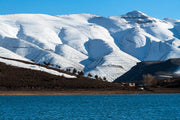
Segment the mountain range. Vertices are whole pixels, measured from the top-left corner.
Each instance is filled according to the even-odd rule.
[[[163,61],[172,58],[180,58],[180,20],[168,18],[161,20],[151,17],[139,11],[133,11],[120,16],[115,16],[105,17],[97,15],[89,14],[52,15],[38,14],[22,14],[4,15],[0,15],[0,57],[3,57],[31,61],[41,64],[50,63],[51,67],[55,67],[60,66],[63,70],[75,68],[80,71],[84,71],[86,77],[90,73],[93,75],[97,75],[101,77],[106,77],[107,80],[111,82],[129,70],[139,62],[142,61]],[[0,62],[4,62],[1,58]]]

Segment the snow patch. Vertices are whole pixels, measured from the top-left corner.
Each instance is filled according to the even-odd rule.
[[[76,78],[76,76],[69,75],[64,73],[59,72],[54,70],[48,69],[47,68],[36,65],[28,64],[16,61],[4,59],[2,58],[0,58],[0,62],[2,62],[8,65],[10,65],[18,67],[30,69],[35,70],[46,72],[50,74],[61,76],[63,76],[67,78]]]

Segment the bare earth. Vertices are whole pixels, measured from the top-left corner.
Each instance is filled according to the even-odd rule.
[[[0,91],[0,95],[101,95],[105,94],[103,95],[114,94],[180,94],[180,89],[172,89],[160,88],[162,89],[155,88],[157,89],[152,89],[152,91],[137,91],[121,90],[72,90],[56,91]]]

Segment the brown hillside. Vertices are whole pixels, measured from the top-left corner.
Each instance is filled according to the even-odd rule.
[[[8,65],[5,64],[0,62],[0,90],[55,90],[74,89],[118,89],[116,88],[120,89],[119,84],[115,83],[106,82],[101,80],[92,79],[80,76],[77,76],[79,77],[73,79],[71,78],[66,78],[62,76],[58,76],[46,73],[46,72],[39,71],[21,68]]]

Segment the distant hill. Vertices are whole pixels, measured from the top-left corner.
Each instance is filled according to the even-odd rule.
[[[176,58],[178,59],[170,59],[166,61],[144,61],[139,63],[135,66],[130,69],[132,70],[130,70],[123,75],[116,79],[114,82],[123,82],[142,81],[144,75],[148,75],[149,74],[155,77],[155,79],[159,80],[168,79],[174,79],[178,78],[180,82],[180,58]]]

